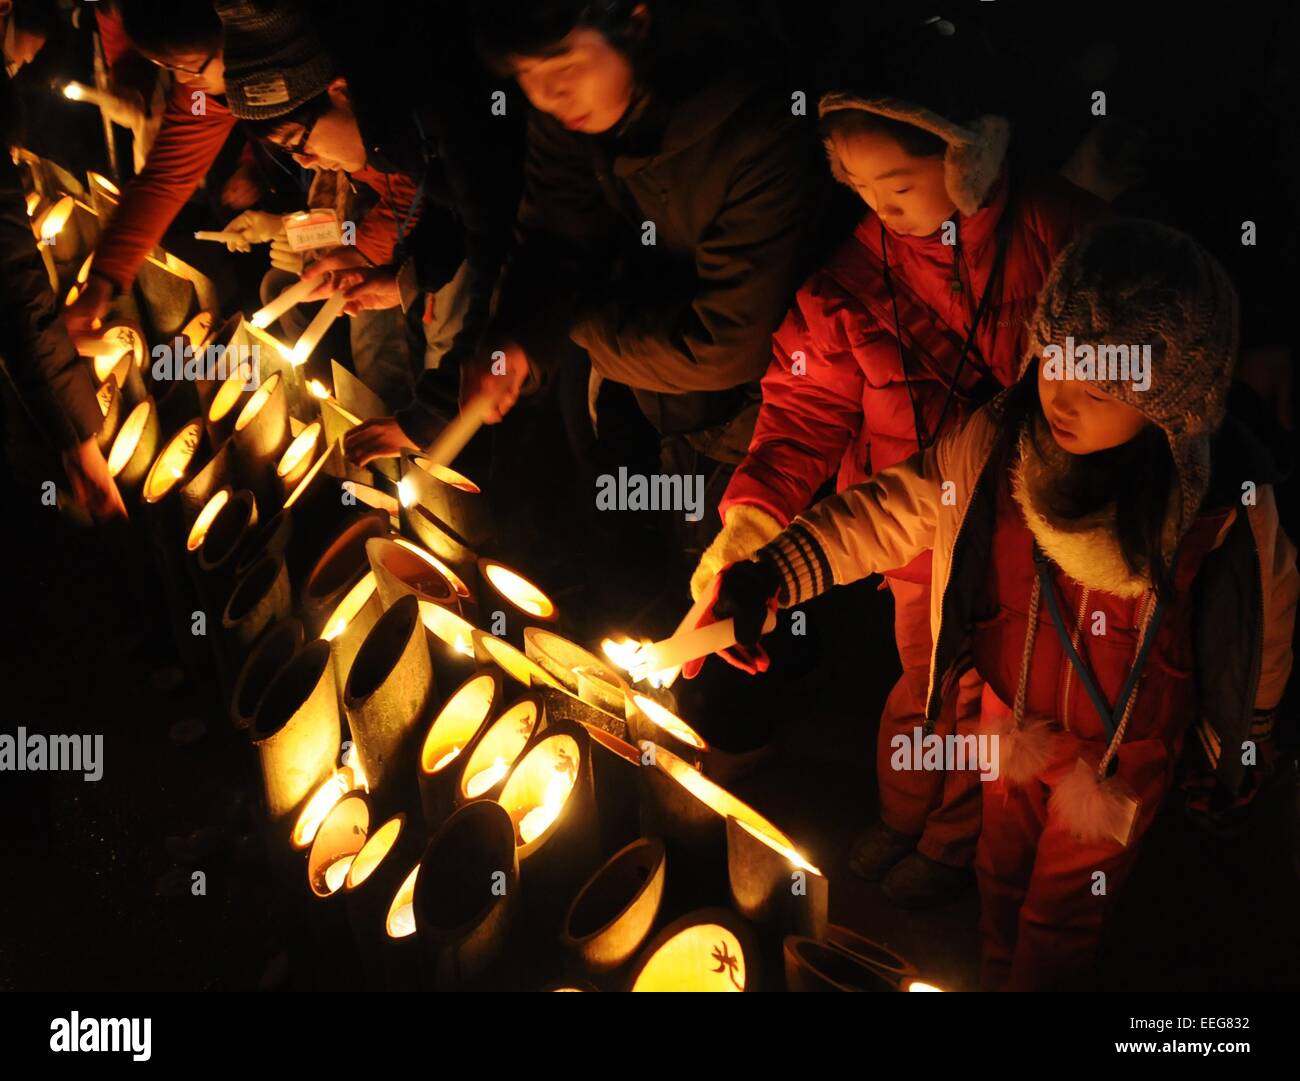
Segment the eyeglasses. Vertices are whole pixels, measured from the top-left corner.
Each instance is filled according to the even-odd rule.
[[[200,77],[217,57],[218,53],[211,53],[206,58],[201,66],[195,69],[163,61],[152,57],[147,57],[151,62],[164,70]]]
[[[306,155],[308,143],[320,118],[319,114],[304,126],[301,134],[291,143],[275,143],[290,155]]]

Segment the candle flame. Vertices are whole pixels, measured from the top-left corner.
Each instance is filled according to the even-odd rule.
[[[415,504],[417,498],[414,486],[408,478],[404,477],[398,482],[398,488],[399,502],[403,508],[408,508]]]
[[[64,85],[63,92],[64,96],[69,99],[75,101],[83,100],[85,89],[79,82],[71,81]]]
[[[455,745],[437,761],[430,772],[438,772],[460,755],[462,746]]]
[[[323,382],[318,379],[310,379],[307,384],[309,392],[315,397],[322,400],[330,397],[330,390]]]
[[[508,771],[509,766],[503,757],[498,756],[491,765],[480,771],[466,781],[465,792],[470,798],[475,798],[490,790],[503,778]]]
[[[625,636],[617,639],[607,638],[602,641],[602,650],[610,661],[631,675],[634,668],[638,668],[638,655],[641,649],[653,643],[648,639],[637,641]],[[641,674],[641,678],[633,678],[633,682],[646,682],[655,689],[670,685],[676,673],[672,668],[657,672],[648,672]]]
[[[291,835],[291,843],[295,849],[305,849],[311,845],[321,825],[334,807],[344,796],[358,787],[355,775],[350,767],[344,766],[336,771],[320,785],[310,797],[299,816]]]
[[[557,764],[556,772],[549,781],[541,804],[524,814],[517,825],[522,844],[530,843],[544,832],[558,816],[573,783],[573,777]]]
[[[906,992],[942,992],[944,989],[932,984],[919,980],[913,980],[908,983],[906,987]]]

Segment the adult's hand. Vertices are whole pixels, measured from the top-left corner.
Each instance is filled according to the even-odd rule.
[[[285,232],[281,216],[267,212],[254,210],[246,210],[231,220],[225,227],[226,232],[239,234],[240,239],[227,241],[228,251],[248,252],[252,245],[271,241]]]
[[[354,270],[370,266],[364,256],[354,247],[344,246],[314,261],[303,270],[302,279],[318,281],[317,288],[305,298],[304,303],[329,297],[339,290],[342,278],[341,271]]]
[[[343,290],[347,302],[343,309],[346,314],[355,314],[363,310],[381,310],[401,307],[401,296],[395,270],[391,267],[383,266],[336,272],[338,287]]]
[[[109,308],[112,298],[112,286],[109,281],[92,273],[80,291],[76,301],[62,310],[61,316],[70,335],[75,338],[89,336],[96,330]]]
[[[261,184],[252,168],[242,163],[231,175],[223,187],[220,197],[221,204],[232,210],[244,211],[251,207],[261,198],[262,192]]]
[[[359,467],[363,467],[376,459],[397,457],[404,449],[418,450],[418,445],[407,436],[393,416],[368,420],[349,430],[344,437],[344,452],[348,461]]]
[[[712,580],[712,599],[695,626],[701,627],[730,618],[734,621],[736,645],[717,654],[729,664],[750,674],[766,671],[771,661],[760,640],[766,621],[777,611],[781,577],[775,567],[765,559],[734,562]],[[686,663],[682,675],[689,679],[698,675],[706,657]]]
[[[118,517],[127,518],[126,508],[95,437],[62,452],[63,463],[75,501],[88,512],[95,522],[104,522]]]
[[[483,420],[490,424],[500,422],[517,401],[529,374],[529,363],[526,353],[517,343],[507,342],[486,355],[463,364],[461,369],[460,392],[460,405],[463,410],[467,403],[480,396],[485,396],[492,403]]]

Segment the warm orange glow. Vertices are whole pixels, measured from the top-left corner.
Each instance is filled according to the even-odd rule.
[[[493,788],[502,778],[524,749],[532,735],[538,720],[538,711],[535,702],[526,699],[513,705],[502,713],[486,732],[473,751],[462,774],[461,789],[463,796],[477,798]]]
[[[104,381],[96,392],[97,401],[99,405],[101,416],[107,417],[114,398],[118,391],[116,381],[110,382]]]
[[[326,641],[332,641],[343,633],[355,617],[360,613],[377,589],[373,571],[366,574],[343,598],[327,620],[320,637]]]
[[[718,924],[704,923],[690,926],[676,934],[655,951],[637,977],[632,987],[633,992],[735,992],[745,990],[746,962],[742,945],[732,932]]]
[[[580,752],[577,742],[570,735],[560,734],[545,738],[524,755],[508,779],[499,799],[500,804],[509,814],[515,826],[517,846],[527,847],[543,835],[560,814],[577,780]]]
[[[285,501],[284,509],[289,509],[298,501],[330,459],[331,455],[328,451],[319,455],[316,460],[305,474],[294,490]]]
[[[396,893],[390,905],[385,923],[386,934],[392,938],[403,938],[414,934],[416,929],[413,903],[414,893],[420,865],[416,864]]]
[[[466,597],[470,596],[468,588],[460,577],[448,566],[424,548],[401,536],[393,536],[393,541],[398,545],[416,554],[432,566],[453,588],[459,597]]]
[[[117,197],[121,195],[121,191],[110,179],[95,171],[89,171],[87,175],[92,187],[96,187],[110,195]]]
[[[347,480],[344,484],[345,489],[351,492],[359,503],[388,513],[391,518],[396,519],[399,512],[399,506],[397,500],[378,489],[370,485]]]
[[[809,862],[796,850],[782,843],[762,829],[757,828],[749,822],[737,820],[737,825],[765,845],[781,855],[795,866],[810,873],[821,876],[820,870]]]
[[[277,476],[284,479],[294,475],[299,468],[314,455],[322,430],[320,422],[315,421],[305,427],[286,449],[277,466]]]
[[[344,765],[322,783],[308,799],[291,833],[291,844],[296,849],[305,849],[311,845],[322,823],[337,803],[350,792],[359,788],[352,770]]]
[[[323,400],[331,396],[331,390],[321,381],[317,379],[312,379],[307,382],[307,387],[311,395],[319,399]]]
[[[420,600],[419,605],[420,615],[425,628],[458,655],[472,658],[474,654],[472,643],[476,629],[470,623],[448,608],[426,601]]]
[[[231,496],[231,489],[223,488],[210,497],[208,501],[201,510],[195,520],[188,535],[186,544],[187,550],[193,552],[201,546],[211,524]]]
[[[115,477],[119,475],[132,458],[150,418],[153,406],[149,400],[136,405],[122,426],[113,442],[108,460],[108,468],[111,476]]]
[[[394,816],[370,836],[351,864],[346,883],[347,889],[354,889],[359,886],[368,878],[384,859],[397,841],[402,829],[402,818]]]
[[[530,614],[540,618],[549,619],[555,614],[554,604],[538,587],[518,573],[503,565],[492,561],[484,561],[483,572],[495,590],[517,607]]]
[[[74,284],[70,289],[65,300],[65,306],[70,307],[75,303],[79,295],[80,291],[79,285]]]
[[[59,235],[73,212],[75,204],[73,198],[69,195],[65,195],[40,214],[34,222],[34,227],[42,243],[49,244]]]
[[[209,411],[209,420],[214,423],[221,421],[232,409],[243,393],[252,370],[240,363],[222,384],[213,398]]]
[[[211,312],[201,311],[188,322],[182,330],[181,334],[193,350],[198,350],[207,339],[214,322],[214,317]]]
[[[416,456],[412,460],[419,468],[432,477],[460,490],[473,494],[478,494],[481,490],[473,481],[449,467],[438,464],[423,456]]]
[[[684,721],[655,701],[643,695],[633,694],[633,702],[642,714],[655,725],[687,745],[699,750],[706,750],[709,744]]]
[[[398,483],[398,494],[400,505],[404,508],[410,508],[416,501],[417,495],[413,484],[409,478],[403,477]]]
[[[97,381],[102,384],[111,374],[119,387],[125,384],[131,361],[128,352],[111,353],[106,351],[94,357],[92,363]]]
[[[370,824],[370,811],[367,801],[359,795],[351,794],[337,801],[320,823],[308,855],[307,876],[309,884],[317,897],[327,897],[342,888],[354,860],[366,842]]]
[[[514,679],[526,686],[530,686],[535,682],[559,689],[564,689],[562,685],[541,667],[509,643],[493,635],[477,630],[473,630],[472,642],[488,656],[492,662],[496,664]]]
[[[447,700],[432,722],[421,751],[420,768],[426,774],[436,773],[458,757],[466,745],[474,738],[492,710],[495,699],[496,682],[491,676],[486,674],[472,678]]]
[[[794,842],[767,819],[665,748],[643,740],[640,745],[643,752],[650,754],[653,767],[660,769],[699,800],[723,818],[733,817],[742,825],[747,824],[775,841],[784,848],[795,851]]]
[[[619,639],[607,638],[602,641],[602,650],[607,658],[619,668],[630,673],[633,668],[637,666],[637,655],[641,648],[652,644],[651,640],[645,639],[638,641],[624,637]],[[677,670],[668,669],[658,672],[649,673],[645,681],[653,688],[657,689],[671,684]]]
[[[908,992],[944,992],[943,988],[934,985],[920,980],[913,980],[906,983],[905,990]]]
[[[34,215],[41,201],[41,196],[39,192],[33,191],[26,195],[26,211],[30,219]]]
[[[93,251],[83,262],[76,276],[75,281],[77,285],[84,285],[88,279],[94,257]]]
[[[323,873],[327,891],[332,894],[341,889],[345,882],[355,858],[354,856],[347,856],[339,859],[330,864]]]
[[[279,385],[281,377],[280,373],[276,372],[260,385],[245,405],[236,421],[235,430],[241,431],[254,421]]]
[[[148,473],[143,488],[144,502],[151,504],[156,503],[166,496],[184,476],[198,448],[202,435],[202,427],[199,421],[192,421],[177,432],[155,460]]]

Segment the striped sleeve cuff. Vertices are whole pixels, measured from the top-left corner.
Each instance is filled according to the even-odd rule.
[[[796,519],[786,530],[757,553],[759,558],[766,558],[776,567],[782,582],[778,600],[781,607],[790,607],[808,600],[830,589],[835,583],[829,560],[813,532],[800,519]]]

